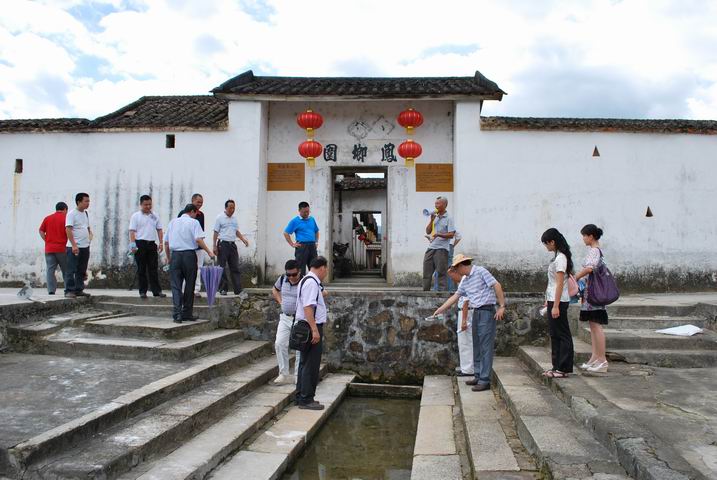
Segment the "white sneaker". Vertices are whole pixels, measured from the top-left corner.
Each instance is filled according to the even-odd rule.
[[[273,381],[274,385],[284,385],[290,383],[290,377],[281,374]]]
[[[607,373],[608,369],[608,363],[606,360],[605,362],[597,363],[594,364],[585,370],[588,372],[591,373]]]

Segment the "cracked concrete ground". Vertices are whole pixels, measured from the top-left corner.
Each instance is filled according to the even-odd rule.
[[[97,358],[72,358],[12,353],[0,355],[0,448],[6,449],[22,441],[84,415],[121,395],[187,367],[181,364],[145,361],[113,360]]]
[[[717,480],[717,394],[717,368],[675,369],[623,364],[612,362],[609,375],[600,377],[583,377],[590,385],[619,407],[630,412],[647,428],[669,445],[674,446],[685,459],[708,478]]]

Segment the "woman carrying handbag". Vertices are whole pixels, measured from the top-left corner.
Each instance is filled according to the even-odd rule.
[[[589,322],[591,337],[592,354],[588,362],[582,364],[580,368],[590,373],[606,373],[608,369],[608,362],[606,358],[606,341],[603,326],[608,324],[608,317],[605,305],[598,305],[590,302],[591,298],[590,292],[593,274],[596,270],[605,264],[599,241],[603,234],[603,230],[592,224],[587,224],[581,230],[583,241],[589,248],[587,255],[583,263],[583,268],[576,276],[577,281],[587,276],[587,284],[583,295],[580,314],[580,320]],[[595,284],[591,287],[595,289]]]

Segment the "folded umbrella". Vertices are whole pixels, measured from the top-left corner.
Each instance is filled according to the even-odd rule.
[[[201,277],[205,285],[207,296],[207,302],[209,306],[213,305],[215,300],[216,294],[219,289],[223,273],[223,268],[219,266],[203,266],[200,270]]]

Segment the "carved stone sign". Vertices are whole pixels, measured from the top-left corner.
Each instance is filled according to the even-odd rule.
[[[453,192],[453,164],[427,164],[417,162],[415,167],[416,169],[416,192]]]
[[[267,188],[268,191],[304,191],[305,187],[305,164],[303,163],[268,163]]]

